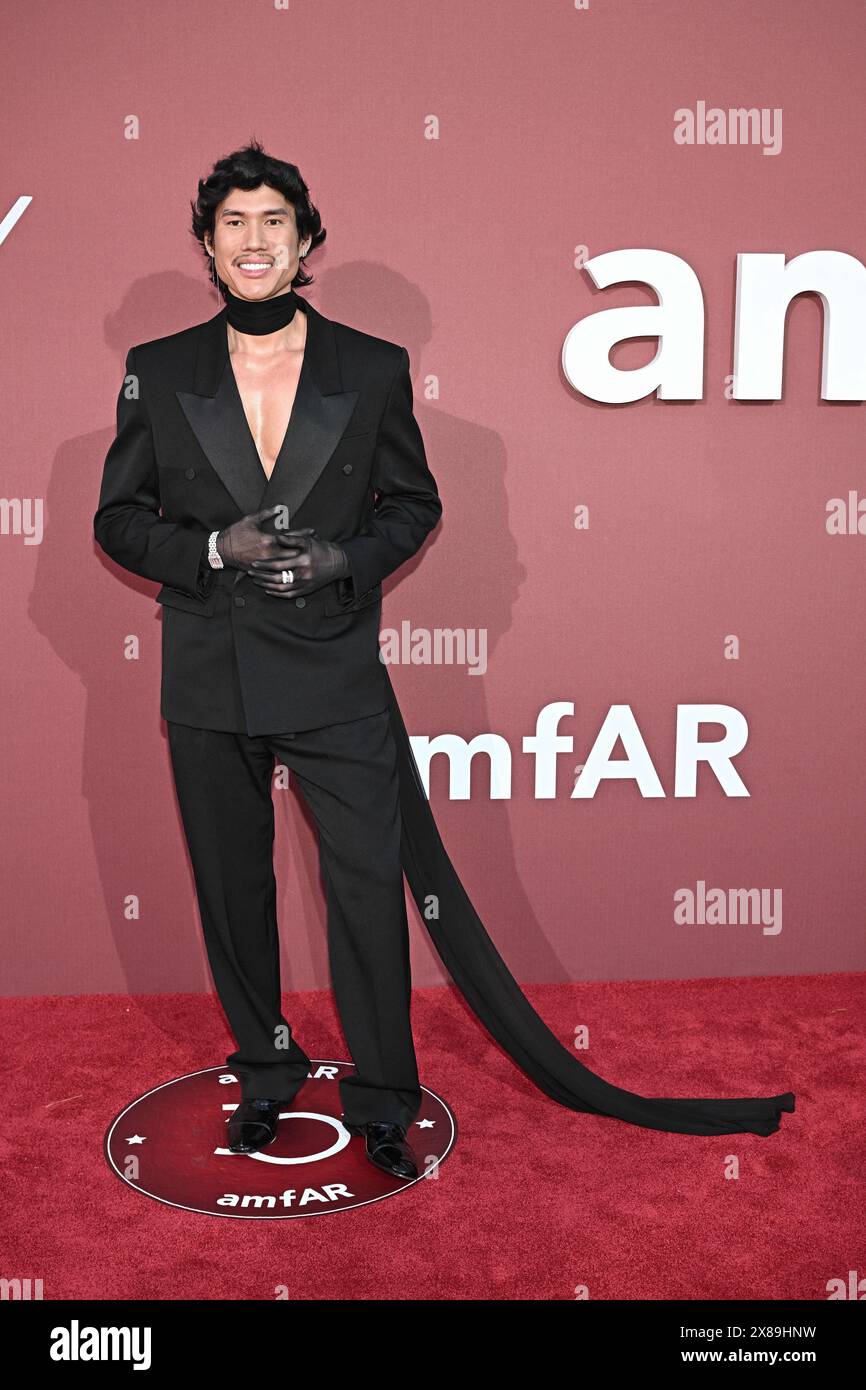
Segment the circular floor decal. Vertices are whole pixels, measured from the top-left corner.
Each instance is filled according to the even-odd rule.
[[[351,1136],[340,1121],[341,1107],[337,1081],[354,1072],[353,1064],[340,1061],[313,1061],[307,1082],[281,1116],[276,1140],[256,1154],[233,1154],[227,1149],[226,1123],[241,1099],[237,1078],[224,1067],[213,1067],[169,1081],[133,1101],[113,1120],[105,1136],[105,1158],[121,1180],[144,1195],[173,1206],[217,1216],[253,1219],[287,1219],[337,1212],[391,1197],[424,1180],[434,1180],[456,1137],[456,1118],[441,1098],[423,1086],[421,1110],[406,1135],[418,1161],[419,1179],[398,1179],[376,1168],[366,1157],[363,1137]]]

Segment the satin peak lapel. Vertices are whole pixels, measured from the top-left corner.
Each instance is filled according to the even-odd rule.
[[[288,526],[294,529],[298,512],[319,478],[345,430],[358,398],[359,390],[343,391],[333,324],[299,296],[303,312],[307,313],[307,335],[303,361],[291,417],[270,480],[266,478],[249,428],[229,358],[225,309],[199,327],[193,392],[175,391],[178,401],[203,450],[243,515],[282,503],[288,510]]]

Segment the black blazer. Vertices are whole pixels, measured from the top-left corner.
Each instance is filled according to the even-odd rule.
[[[117,434],[106,456],[94,532],[98,545],[124,569],[162,584],[156,598],[163,606],[161,714],[168,721],[258,735],[306,729],[376,713],[389,705],[389,682],[378,652],[382,580],[415,554],[443,512],[415,415],[407,349],[327,318],[299,295],[300,309],[308,315],[306,344],[292,416],[270,480],[264,475],[230,363],[225,309],[206,323],[130,348],[117,405]],[[279,503],[288,506],[289,527],[313,526],[322,537],[344,546],[352,574],[303,597],[283,599],[266,594],[242,570],[211,570],[206,561],[207,536],[246,515]]]

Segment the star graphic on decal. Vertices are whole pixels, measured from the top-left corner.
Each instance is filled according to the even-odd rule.
[[[416,1122],[418,1127],[424,1129],[431,1128],[435,1127],[435,1121],[427,1119],[419,1121]]]
[[[127,1144],[140,1144],[145,1142],[145,1136],[133,1135],[135,1136],[128,1137],[126,1141]]]

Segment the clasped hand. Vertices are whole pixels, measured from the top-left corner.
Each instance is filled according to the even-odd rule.
[[[281,508],[277,506],[244,518],[220,534],[218,548],[225,564],[244,570],[253,581],[268,593],[281,598],[297,597],[315,591],[330,582],[349,573],[348,559],[342,547],[319,537],[313,527],[290,530],[262,530],[261,522],[272,518]],[[292,583],[283,583],[283,573],[292,571]]]

